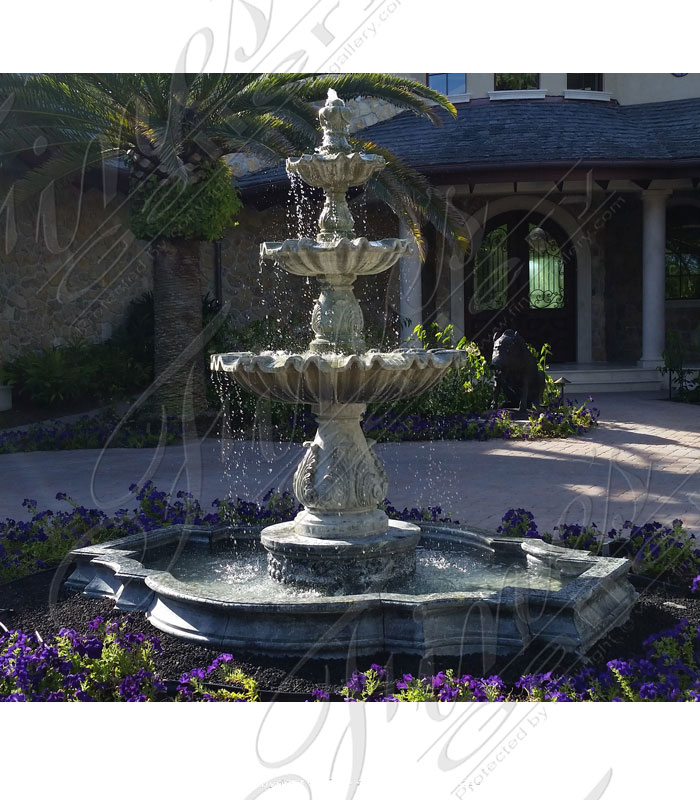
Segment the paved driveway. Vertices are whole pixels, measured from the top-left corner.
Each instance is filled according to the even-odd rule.
[[[601,395],[595,404],[601,409],[601,427],[581,438],[527,442],[496,440],[485,442],[427,442],[377,445],[377,452],[385,463],[390,479],[389,497],[396,506],[440,505],[463,522],[494,530],[507,508],[522,507],[532,511],[542,531],[562,521],[595,522],[606,529],[627,519],[669,521],[680,516],[691,529],[700,530],[700,407],[666,402],[655,393]],[[39,509],[63,507],[54,495],[62,490],[84,505],[111,510],[133,504],[128,485],[151,478],[161,490],[188,489],[208,506],[214,498],[232,495],[258,500],[268,488],[288,488],[301,451],[300,445],[265,442],[206,443],[145,450],[73,451],[0,455],[0,516],[27,517],[20,504],[26,496],[37,500]]]

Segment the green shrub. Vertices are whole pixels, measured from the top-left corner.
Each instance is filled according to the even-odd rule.
[[[439,416],[446,417],[457,414],[481,413],[489,408],[493,391],[493,373],[476,344],[463,338],[453,344],[454,328],[449,324],[443,331],[436,322],[427,327],[417,325],[414,332],[424,349],[438,349],[451,348],[463,350],[467,353],[467,361],[463,366],[450,369],[438,383],[421,396],[388,404],[374,404],[370,406],[371,413],[375,415],[383,414],[390,409],[397,414],[415,414],[428,417]]]
[[[233,219],[243,206],[240,197],[234,185],[230,168],[222,161],[215,161],[199,167],[200,180],[196,183],[165,181],[153,176],[135,189],[130,209],[130,227],[137,238],[150,240],[158,237],[196,239],[211,241],[221,238],[228,228],[234,224]]]
[[[669,375],[669,399],[676,399],[681,402],[700,403],[700,370],[695,377],[691,377],[696,370],[684,367],[686,356],[682,342],[677,333],[673,331],[668,334],[667,341],[667,346],[663,353],[664,366],[658,368],[661,375]]]
[[[148,368],[114,342],[90,343],[79,340],[74,340],[68,344],[24,353],[5,363],[2,378],[15,388],[18,396],[39,407],[58,407],[80,400],[110,401],[124,396],[147,385],[150,375]]]

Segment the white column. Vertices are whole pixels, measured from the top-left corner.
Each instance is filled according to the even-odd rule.
[[[410,337],[416,325],[422,324],[422,299],[421,276],[421,263],[416,246],[412,255],[400,259],[400,307],[399,311],[402,324],[401,337],[405,339]],[[413,235],[402,221],[399,228],[399,238],[413,240]]]
[[[643,367],[657,367],[663,364],[662,353],[665,347],[665,255],[666,233],[666,200],[670,193],[666,190],[647,190],[642,193],[643,209],[643,241],[642,246],[643,268],[642,307],[642,356],[637,365]]]

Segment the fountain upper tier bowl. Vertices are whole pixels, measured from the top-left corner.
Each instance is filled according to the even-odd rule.
[[[249,352],[216,354],[211,357],[211,371],[232,373],[242,386],[256,395],[280,402],[322,404],[386,402],[421,394],[438,381],[449,368],[460,365],[468,355],[462,350],[438,350],[404,349],[386,353],[372,351],[354,355],[271,352],[256,354]]]
[[[406,240],[394,238],[388,238],[377,241],[371,241],[363,237],[353,239],[341,238],[331,241],[319,242],[312,238],[293,239],[282,242],[266,242],[261,244],[260,252],[262,259],[274,259],[288,272],[295,275],[318,277],[338,275],[356,276],[378,274],[395,265],[399,259],[412,253],[412,244]]]
[[[306,154],[296,158],[288,158],[286,163],[287,173],[298,174],[306,184],[318,188],[333,187],[344,191],[349,187],[364,185],[375,172],[382,170],[386,165],[386,161],[382,156],[360,152],[348,152],[350,153]]]

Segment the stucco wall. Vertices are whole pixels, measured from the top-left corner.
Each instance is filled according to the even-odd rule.
[[[670,73],[604,73],[603,90],[612,94],[612,99],[624,105],[651,102],[659,102],[696,97],[700,97],[700,73],[677,77]],[[494,73],[471,73],[467,72],[467,92],[472,99],[487,98],[488,92],[494,90]],[[540,73],[540,88],[546,90],[547,95],[562,96],[567,85],[567,73]],[[399,73],[417,81],[424,82],[426,73]]]
[[[675,77],[670,73],[650,73],[642,74],[616,73],[605,75],[604,84],[605,90],[612,92],[614,98],[622,105],[652,102],[659,102],[689,98],[700,97],[700,74],[688,74],[684,77]]]

